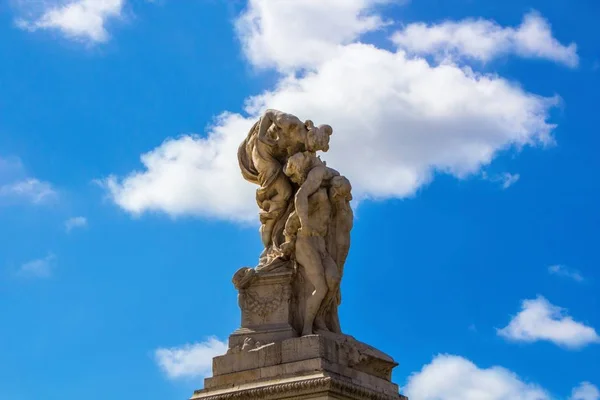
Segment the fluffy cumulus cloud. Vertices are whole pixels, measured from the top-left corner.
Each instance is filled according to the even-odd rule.
[[[20,159],[14,157],[8,158],[4,158],[0,157],[0,204],[8,203],[23,202],[34,204],[44,204],[56,200],[58,194],[52,184],[27,175],[26,171]]]
[[[553,275],[573,280],[577,282],[584,282],[585,280],[582,274],[578,271],[574,269],[569,268],[563,265],[553,265],[548,267],[548,272]]]
[[[574,388],[570,397],[569,400],[600,400],[600,390],[594,385],[588,382],[582,382],[578,387]]]
[[[56,258],[54,254],[50,254],[43,258],[37,259],[27,262],[20,266],[17,271],[17,275],[24,278],[49,278],[52,274]]]
[[[449,21],[438,24],[415,23],[407,25],[403,30],[394,34],[393,41],[402,48],[417,54],[432,54],[440,56],[463,56],[486,62],[497,57],[513,53],[523,57],[547,59],[575,68],[579,62],[576,44],[563,45],[553,37],[549,23],[537,13],[533,12],[525,16],[520,26],[516,28],[510,27],[503,27],[492,21],[481,19],[470,19],[457,22]]]
[[[260,67],[275,67],[286,70],[293,70],[299,67],[314,67],[315,64],[335,56],[338,50],[345,44],[350,44],[362,34],[382,27],[385,23],[382,17],[373,12],[373,7],[380,4],[389,3],[394,0],[329,0],[323,1],[301,0],[292,2],[279,0],[249,0],[246,11],[237,20],[236,27],[243,44],[245,53],[254,65]]]
[[[20,19],[16,22],[20,27],[33,31],[41,29],[48,29],[57,30],[69,38],[94,42],[105,42],[109,37],[106,27],[107,21],[120,17],[122,12],[125,0],[57,0],[42,2],[42,9],[39,2],[33,3],[28,1],[23,3],[32,3],[32,13],[40,15],[31,20]]]
[[[590,344],[600,342],[600,338],[596,332],[595,329],[575,320],[567,314],[565,309],[553,305],[543,297],[540,296],[532,300],[524,300],[522,304],[522,309],[510,322],[506,327],[499,330],[498,334],[510,340],[522,342],[549,341],[561,346],[569,348],[580,348]]]
[[[542,388],[534,384],[525,382],[512,372],[504,368],[496,366],[488,368],[481,368],[463,357],[448,355],[439,355],[419,372],[410,377],[402,392],[412,400],[547,400],[551,399],[550,395]]]
[[[227,344],[215,338],[211,338],[204,342],[185,345],[180,347],[168,348],[160,348],[155,351],[155,357],[158,364],[165,374],[171,379],[191,377],[203,377],[210,374],[212,363],[212,358],[219,355],[225,354],[228,348]]]
[[[234,220],[246,220],[255,216],[256,212],[253,196],[254,188],[242,180],[236,160],[237,147],[249,129],[251,123],[239,115],[227,114],[222,116],[206,138],[195,136],[184,136],[177,139],[169,139],[160,146],[141,157],[145,170],[132,173],[122,180],[111,176],[105,182],[115,202],[124,209],[134,214],[139,214],[146,211],[162,211],[174,216],[185,214],[192,214]]]
[[[559,100],[555,97],[545,98],[526,91],[517,84],[495,75],[478,72],[465,64],[447,62],[435,63],[398,49],[393,51],[358,41],[361,34],[385,26],[385,18],[377,14],[377,6],[385,1],[351,0],[330,0],[318,2],[307,0],[287,2],[252,0],[236,23],[248,59],[257,67],[274,67],[281,76],[276,87],[246,100],[245,115],[223,113],[205,137],[187,136],[169,140],[142,156],[143,169],[121,176],[112,176],[105,181],[114,202],[133,214],[159,210],[172,215],[191,214],[244,220],[255,216],[252,186],[243,182],[236,164],[236,149],[253,123],[266,108],[280,109],[319,124],[328,123],[334,127],[331,151],[323,156],[331,166],[339,170],[352,181],[356,199],[402,197],[411,196],[438,173],[445,173],[464,178],[480,172],[499,152],[552,143],[553,126],[548,120],[549,111]]]

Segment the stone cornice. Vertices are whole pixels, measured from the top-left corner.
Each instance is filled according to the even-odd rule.
[[[281,395],[287,395],[300,396],[318,392],[329,392],[344,396],[349,399],[360,400],[408,400],[408,398],[399,394],[395,396],[377,392],[358,386],[354,384],[329,377],[321,377],[304,380],[277,384],[260,387],[244,389],[238,389],[234,391],[221,393],[212,395],[202,390],[197,390],[191,400],[242,400],[259,399],[263,400],[272,399],[279,399]]]

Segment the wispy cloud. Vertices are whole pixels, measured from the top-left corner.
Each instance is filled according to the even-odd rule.
[[[49,182],[45,182],[34,178],[28,178],[23,180],[6,184],[0,186],[0,197],[25,199],[35,204],[41,204],[49,202],[56,199],[58,194],[57,193]]]
[[[89,41],[90,42],[104,42],[108,40],[109,35],[106,29],[107,20],[120,18],[122,12],[125,0],[71,0],[69,1],[55,1],[45,2],[40,16],[32,20],[22,19],[17,19],[17,25],[22,28],[27,30],[34,31],[42,29],[50,29],[57,30],[67,37],[72,39]]]
[[[50,254],[43,258],[33,260],[25,263],[20,266],[16,273],[19,277],[28,278],[47,278],[52,275],[56,257],[54,254]]]
[[[567,314],[565,309],[553,305],[541,295],[535,299],[523,301],[521,310],[510,322],[506,327],[498,331],[499,335],[513,341],[526,342],[549,341],[561,346],[574,349],[583,347],[590,344],[600,342],[600,338],[595,329],[575,320]]]
[[[58,192],[50,182],[45,181],[29,176],[23,164],[19,158],[15,157],[0,157],[0,200],[12,202],[26,202],[36,204],[44,204],[52,202],[58,198]]]
[[[212,363],[212,358],[226,353],[228,348],[227,344],[213,337],[204,342],[184,345],[179,347],[167,348],[160,348],[155,351],[155,357],[158,364],[165,374],[171,379],[191,377],[201,377],[210,375]]]
[[[548,272],[553,275],[563,277],[579,282],[583,282],[585,279],[579,271],[567,267],[562,265],[552,265],[548,267]]]
[[[594,385],[589,382],[582,382],[579,386],[573,389],[571,396],[568,400],[600,400],[600,390]]]
[[[65,229],[68,233],[69,232],[75,228],[87,227],[87,220],[85,217],[79,216],[77,217],[72,217],[65,221]]]
[[[499,183],[502,189],[506,190],[520,180],[520,176],[518,173],[514,174],[506,172],[500,174],[490,175],[487,172],[483,171],[481,175],[483,179],[495,183]]]
[[[500,180],[502,184],[502,189],[506,189],[510,187],[516,183],[520,178],[520,174],[515,174],[505,173],[501,175],[501,179]]]

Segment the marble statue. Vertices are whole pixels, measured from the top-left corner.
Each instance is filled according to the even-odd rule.
[[[310,152],[325,151],[329,150],[329,137],[332,133],[332,127],[325,125],[315,127],[312,121],[302,122],[295,116],[275,110],[267,110],[258,122],[254,124],[244,141],[238,149],[238,159],[242,174],[245,179],[260,186],[256,192],[256,200],[260,210],[259,216],[261,224],[260,232],[262,241],[265,248],[261,256],[261,265],[265,266],[271,262],[279,256],[279,248],[283,240],[283,231],[286,220],[292,210],[293,206],[290,200],[294,192],[291,182],[283,173],[283,167],[288,158],[298,152]]]
[[[341,301],[340,283],[350,244],[350,234],[353,218],[350,202],[352,198],[350,182],[337,171],[326,166],[317,154],[318,150],[325,152],[329,149],[329,140],[334,130],[328,125],[315,126],[311,120],[303,122],[295,116],[276,110],[267,110],[251,129],[238,151],[238,159],[243,178],[259,186],[256,192],[256,200],[259,207],[260,233],[264,249],[255,272],[265,272],[289,269],[296,272],[293,297],[295,303],[295,328],[300,335],[309,335],[319,331],[342,333],[336,309]],[[246,269],[235,276],[245,276],[244,281],[250,282],[254,273]]]
[[[341,296],[340,285],[350,246],[350,233],[353,226],[352,187],[348,179],[322,161],[318,153],[328,151],[332,128],[328,125],[315,126],[311,120],[303,121],[293,115],[275,110],[267,110],[253,126],[238,150],[238,160],[243,177],[257,186],[256,201],[259,209],[260,237],[264,248],[255,267],[241,267],[234,275],[232,281],[237,290],[241,316],[240,326],[230,335],[226,354],[212,358],[212,377],[205,379],[204,388],[196,391],[190,400],[267,400],[290,399],[323,400],[409,400],[398,393],[399,387],[391,381],[393,367],[398,365],[390,356],[342,332],[338,315]]]

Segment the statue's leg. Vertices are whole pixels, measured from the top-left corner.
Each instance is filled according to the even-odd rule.
[[[318,318],[322,318],[330,331],[338,333],[341,333],[341,331],[337,314],[337,296],[339,292],[339,287],[341,279],[338,267],[334,260],[330,257],[328,253],[324,253],[322,259],[328,291],[325,298],[323,299]]]
[[[327,292],[328,288],[321,259],[320,253],[314,243],[319,238],[313,237],[301,237],[296,238],[296,259],[304,268],[306,276],[309,282],[315,289],[306,300],[306,305],[302,336],[313,334],[313,324],[318,311]]]
[[[265,250],[269,248],[271,244],[272,240],[272,237],[271,239],[272,234],[273,226],[275,222],[274,220],[267,220],[261,225],[260,229],[260,233],[262,242],[265,248]]]

